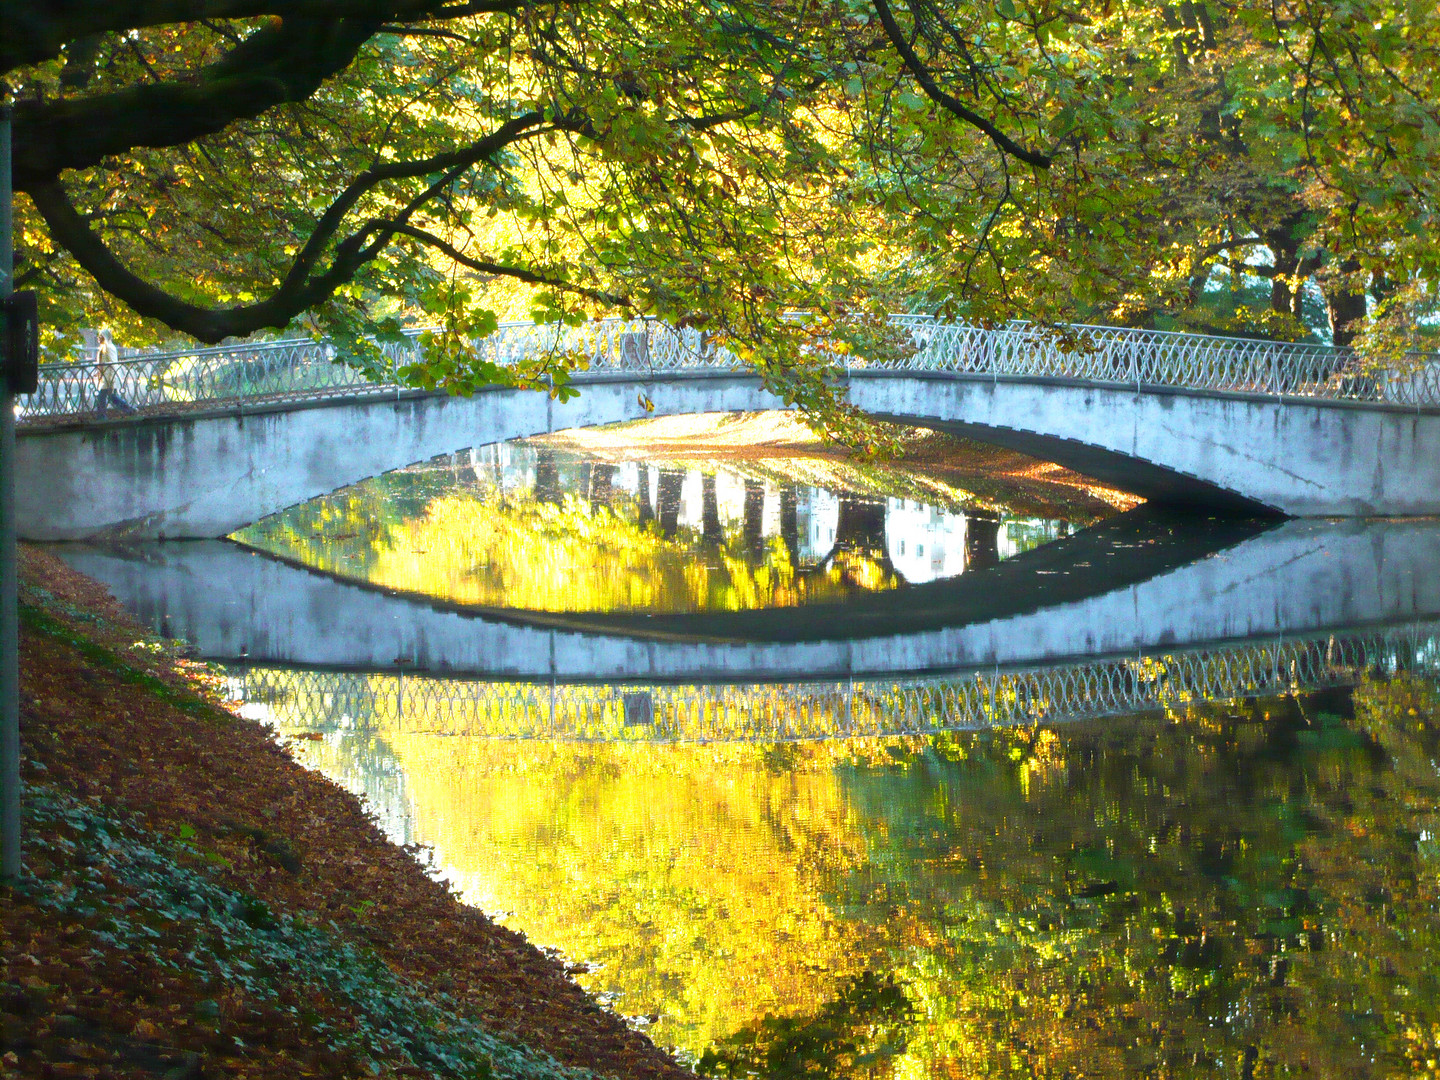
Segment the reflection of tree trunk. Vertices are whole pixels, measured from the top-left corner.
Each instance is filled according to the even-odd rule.
[[[639,482],[639,524],[644,525],[656,519],[650,496],[650,466],[638,466]]]
[[[615,465],[599,463],[592,466],[589,488],[589,496],[592,506],[596,508],[603,506],[607,508],[613,506],[614,480],[617,469]]]
[[[476,486],[480,483],[480,465],[477,452],[474,448],[457,451],[452,458],[452,469],[457,485]]]
[[[840,551],[851,551],[871,556],[884,574],[896,574],[885,541],[886,506],[884,502],[852,496],[841,496],[834,541],[830,554],[821,563],[829,563]]]
[[[763,484],[758,481],[746,479],[745,484],[744,509],[744,521],[743,528],[746,547],[752,559],[758,564],[764,557],[763,514],[765,493]]]
[[[834,543],[835,549],[866,550],[885,554],[885,503],[851,496],[842,496],[839,503],[839,512]]]
[[[999,565],[998,545],[1000,522],[998,515],[980,512],[966,512],[965,567],[966,572],[985,569]]]
[[[536,452],[535,475],[535,495],[538,500],[555,503],[560,503],[562,499],[558,470],[553,451],[540,447]]]
[[[658,489],[658,518],[662,534],[668,537],[673,537],[677,531],[684,477],[683,471],[661,468],[659,472]]]
[[[797,505],[798,501],[796,485],[786,484],[780,488],[780,534],[789,553],[792,566],[799,567],[799,542]]]
[[[724,540],[718,513],[718,502],[715,476],[710,474],[702,474],[702,529],[705,540],[712,544],[720,544]]]

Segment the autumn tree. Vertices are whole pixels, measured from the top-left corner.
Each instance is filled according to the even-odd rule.
[[[1335,10],[1299,5],[1013,0],[954,8],[924,0],[717,0],[701,5],[613,0],[80,0],[46,5],[0,0],[0,67],[14,105],[20,284],[43,289],[51,327],[118,322],[132,341],[178,331],[206,342],[298,325],[335,335],[363,362],[368,334],[394,334],[400,315],[446,325],[418,379],[464,390],[493,377],[464,346],[506,312],[565,319],[623,310],[707,325],[754,359],[776,388],[806,404],[831,405],[784,310],[798,307],[840,318],[896,306],[955,314],[1192,323],[1221,273],[1270,276],[1271,307],[1291,316],[1308,279],[1323,280],[1339,340],[1352,332],[1370,294],[1404,293],[1433,280],[1435,12],[1373,0]]]
[[[904,192],[886,205],[916,242],[907,272],[935,303],[971,306],[988,294],[1013,307],[1106,321],[1299,337],[1312,331],[1306,298],[1316,300],[1336,344],[1351,343],[1377,303],[1419,311],[1436,278],[1436,168],[1440,154],[1440,85],[1436,81],[1440,23],[1433,6],[1364,1],[1354,4],[1153,2],[1074,4],[1006,0],[988,12],[918,0],[876,3],[890,38],[931,113],[959,115],[964,102],[989,93],[1004,105],[1008,122],[1046,155],[1047,170],[1029,169],[1018,154],[996,160],[975,155],[973,141],[939,143],[933,135],[896,140],[896,132],[923,130],[919,124],[866,127],[878,170]],[[992,213],[982,219],[952,196],[962,187],[988,190]]]

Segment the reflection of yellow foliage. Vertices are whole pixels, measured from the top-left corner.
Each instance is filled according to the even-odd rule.
[[[368,500],[329,499],[317,513],[320,537],[294,528],[284,516],[262,521],[238,534],[246,543],[341,575],[361,576],[376,584],[466,604],[546,611],[661,611],[744,610],[837,600],[856,590],[895,589],[900,580],[870,560],[853,555],[827,572],[799,573],[780,538],[770,537],[758,563],[744,556],[736,536],[708,546],[691,533],[671,538],[610,509],[568,495],[558,504],[520,495],[463,491],[432,498],[423,514],[380,528],[369,527]]]
[[[1022,790],[1028,797],[1033,779],[1062,775],[1065,764],[1064,744],[1052,728],[1031,728],[1028,732],[1030,737],[1020,762],[1020,779]]]
[[[763,748],[592,746],[459,740],[423,735],[396,735],[389,740],[409,775],[420,841],[434,846],[468,902],[499,912],[534,940],[557,946],[570,958],[602,963],[605,968],[584,981],[593,989],[619,993],[618,1009],[650,1007],[661,1013],[656,1038],[694,1053],[769,1013],[808,1012],[825,1003],[843,977],[865,969],[871,931],[829,909],[820,888],[827,877],[863,854],[833,771],[805,767],[806,756],[832,757],[829,747],[797,748],[787,753],[786,771],[768,769]]]
[[[595,509],[572,495],[559,505],[527,498],[509,497],[492,501],[456,494],[434,499],[422,517],[411,519],[392,530],[374,552],[369,578],[379,584],[442,596],[463,603],[559,611],[645,609],[671,595],[692,596],[705,586],[705,568],[693,565],[679,547],[649,530],[636,527],[604,508]]]
[[[305,743],[330,768],[349,751],[377,791],[401,777],[421,840],[434,845],[469,899],[507,916],[534,939],[607,966],[584,979],[593,989],[617,992],[621,1012],[661,1011],[656,1038],[694,1053],[772,1012],[813,1017],[847,977],[869,966],[898,978],[918,1016],[890,1080],[945,1076],[1199,1076],[1255,1047],[1258,1077],[1306,1063],[1314,1076],[1436,1076],[1440,1018],[1433,989],[1440,949],[1440,697],[1433,682],[1403,675],[1357,688],[1354,722],[1321,711],[1326,698],[1183,706],[1184,717],[883,740],[688,747],[462,739],[434,733],[462,730],[393,678],[369,677],[368,690],[351,695],[277,686],[272,706],[281,719],[309,724],[322,706],[357,723],[352,743]],[[623,732],[623,706],[610,687],[589,687],[590,699]],[[1215,1014],[1250,1017],[1244,1025],[1214,1024]]]

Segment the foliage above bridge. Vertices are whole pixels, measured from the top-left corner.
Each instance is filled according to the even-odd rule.
[[[374,360],[364,334],[394,332],[402,315],[444,322],[415,378],[460,387],[513,376],[491,368],[465,344],[507,315],[573,320],[616,309],[705,326],[758,364],[779,392],[823,413],[837,406],[803,347],[809,331],[779,319],[791,307],[836,314],[904,304],[973,317],[1019,314],[1307,336],[1327,312],[1337,342],[1352,339],[1371,308],[1394,318],[1424,309],[1424,283],[1435,281],[1440,19],[1431,5],[1365,0],[1344,4],[1017,0],[954,9],[928,0],[711,0],[707,4],[490,0],[82,0],[62,5],[0,2],[0,68],[16,104],[15,155],[20,227],[19,284],[44,290],[52,327],[118,323],[130,343],[179,331],[208,342],[297,324],[323,330]]]

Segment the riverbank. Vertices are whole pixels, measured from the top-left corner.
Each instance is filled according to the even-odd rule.
[[[103,588],[35,549],[22,552],[21,724],[26,798],[26,880],[0,896],[0,1076],[184,1077],[407,1076],[565,1076],[581,1070],[614,1077],[677,1077],[689,1074],[616,1016],[603,1010],[569,979],[562,964],[452,896],[408,853],[387,841],[356,797],[297,764],[264,728],[228,710],[213,672],[148,635],[122,613]]]
[[[537,444],[615,463],[632,460],[690,465],[723,463],[764,472],[768,463],[789,470],[798,457],[813,462],[807,482],[825,482],[824,471],[813,466],[827,463],[853,480],[856,469],[863,473],[867,467],[848,448],[824,441],[793,412],[715,413],[651,418],[592,428],[566,429],[529,440]],[[998,447],[978,443],[923,428],[891,426],[904,454],[887,465],[891,474],[910,474],[969,493],[965,501],[980,504],[1000,502],[1025,515],[1046,517],[1076,515],[1091,517],[1130,509],[1144,500],[1060,466]],[[829,479],[843,487],[840,475]]]

